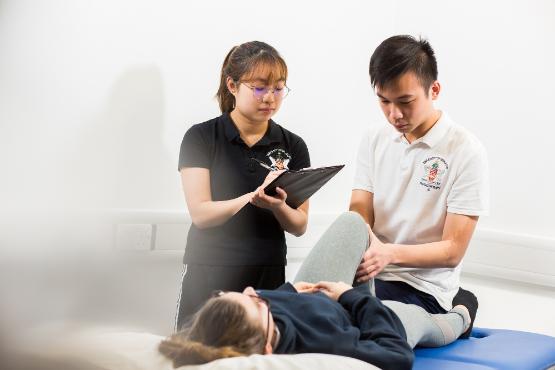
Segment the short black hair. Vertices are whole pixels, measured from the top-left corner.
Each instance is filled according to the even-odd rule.
[[[376,49],[372,55],[370,60],[369,71],[372,87],[383,87],[407,72],[413,72],[420,82],[425,91],[427,92],[432,83],[437,80],[438,73],[436,57],[433,49],[427,40],[421,38],[417,39],[409,35],[397,35],[384,40]]]

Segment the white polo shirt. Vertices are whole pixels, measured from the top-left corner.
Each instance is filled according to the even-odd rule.
[[[398,244],[419,244],[440,241],[447,212],[472,216],[487,215],[489,208],[489,178],[487,156],[483,146],[474,135],[455,123],[443,112],[440,119],[423,137],[410,143],[389,124],[371,129],[363,138],[359,149],[353,189],[360,189],[373,193],[374,219],[373,231],[382,242]],[[411,268],[389,265],[377,277],[383,280],[402,281],[421,291],[433,295],[445,310],[452,309],[452,300],[458,290],[461,264],[454,268]]]

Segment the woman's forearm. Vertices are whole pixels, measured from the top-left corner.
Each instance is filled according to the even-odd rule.
[[[285,203],[280,207],[273,211],[274,215],[284,230],[296,236],[300,236],[304,234],[306,230],[308,221],[308,215],[305,209],[301,207],[294,209]]]
[[[206,201],[198,203],[192,210],[190,206],[190,212],[193,224],[199,228],[203,229],[221,225],[228,221],[232,217],[249,202],[252,197],[253,193],[248,193],[236,198],[223,201]]]

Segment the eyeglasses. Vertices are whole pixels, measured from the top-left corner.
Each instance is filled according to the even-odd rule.
[[[266,86],[259,87],[257,86],[251,86],[244,82],[240,82],[244,85],[253,91],[253,95],[258,101],[262,101],[265,96],[271,91],[273,94],[275,99],[284,99],[288,95],[291,90],[290,88],[284,85],[283,87],[279,88],[276,87],[272,89]]]
[[[257,305],[264,304],[267,308],[267,313],[266,338],[265,343],[269,342],[270,333],[269,328],[270,330],[270,302],[266,299],[260,296],[256,295],[248,294],[244,294],[253,300]],[[228,292],[220,290],[212,292],[212,297],[221,297]],[[276,335],[274,335],[271,345],[273,349],[274,348],[276,337]]]

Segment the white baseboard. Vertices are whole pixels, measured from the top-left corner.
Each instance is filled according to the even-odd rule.
[[[470,273],[481,276],[498,278],[540,285],[550,287],[555,287],[555,239],[488,229],[477,228],[463,263],[463,273]],[[162,251],[167,250],[184,250],[187,234],[191,221],[189,216],[186,212],[170,211],[128,210],[113,210],[109,212],[110,220],[116,224],[152,224],[154,229],[152,246],[154,250]],[[306,234],[298,238],[287,234],[288,252],[288,263],[293,266],[300,264],[321,235],[337,216],[332,214],[311,214]]]
[[[551,287],[555,287],[555,239],[488,229],[477,229],[466,255],[463,266],[463,271],[479,275],[505,279]]]

